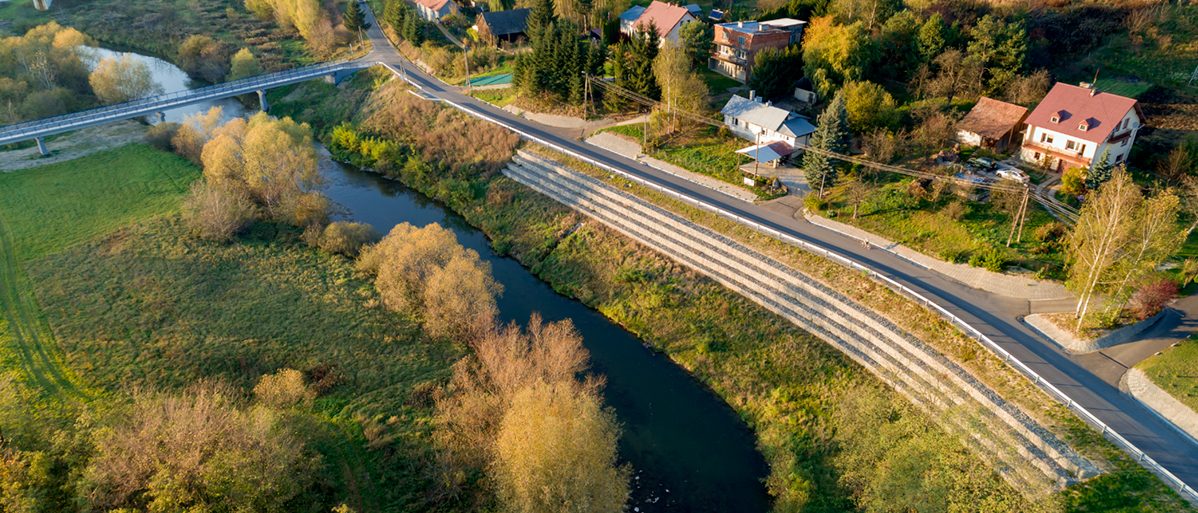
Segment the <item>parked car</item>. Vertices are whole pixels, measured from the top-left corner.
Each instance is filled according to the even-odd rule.
[[[1006,166],[1002,166],[995,172],[999,177],[1005,179],[1019,182],[1025,184],[1029,183],[1030,177],[1024,172],[1015,168]]]
[[[994,168],[995,164],[993,160],[988,158],[971,158],[968,162],[969,167],[981,171],[990,171]]]

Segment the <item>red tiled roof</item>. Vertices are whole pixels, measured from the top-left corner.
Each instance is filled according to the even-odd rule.
[[[447,4],[451,0],[414,0],[419,4],[425,7],[430,9],[435,12],[438,11]]]
[[[989,139],[997,140],[1002,138],[1014,127],[1021,123],[1027,112],[1027,108],[982,96],[976,105],[957,125],[958,129],[977,134]]]
[[[1026,120],[1026,124],[1040,127],[1078,139],[1098,143],[1104,142],[1119,125],[1127,112],[1134,109],[1143,123],[1144,117],[1137,100],[1099,91],[1091,95],[1092,90],[1063,83],[1057,83]],[[1083,131],[1078,127],[1083,123],[1087,125],[1087,129]],[[1059,122],[1050,121],[1053,116],[1059,116]]]
[[[639,28],[646,27],[652,22],[656,27],[660,37],[665,38],[676,25],[681,21],[683,17],[690,14],[686,8],[654,0],[637,19],[633,26]]]

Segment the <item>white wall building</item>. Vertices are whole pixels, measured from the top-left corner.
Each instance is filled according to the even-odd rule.
[[[734,94],[720,113],[724,115],[724,122],[735,135],[758,144],[767,144],[773,142],[783,142],[792,148],[808,145],[810,136],[816,129],[808,119],[768,103],[763,103],[751,90],[749,99]]]
[[[1109,160],[1113,165],[1126,162],[1134,144],[1135,136],[1145,119],[1137,100],[1099,91],[1095,89],[1057,83],[1025,121],[1028,127],[1024,135],[1020,156],[1026,162],[1042,164],[1060,173],[1071,167],[1092,167],[1106,150],[1110,149]]]

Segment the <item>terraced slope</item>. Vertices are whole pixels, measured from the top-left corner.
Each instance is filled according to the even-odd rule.
[[[885,319],[818,282],[773,259],[602,182],[524,151],[504,171],[505,175],[551,197],[716,280],[814,334],[851,357],[937,419],[946,429],[962,435],[962,440],[1015,487],[1031,497],[1041,497],[1098,473],[1098,469],[1020,410],[952,362]]]

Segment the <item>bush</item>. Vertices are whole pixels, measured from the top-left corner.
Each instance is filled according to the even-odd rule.
[[[970,208],[959,201],[953,201],[944,208],[942,212],[950,219],[954,221],[959,221],[969,214]]]
[[[279,409],[286,409],[302,403],[309,407],[315,395],[309,390],[303,373],[297,370],[284,368],[273,374],[263,376],[253,390],[255,397],[263,404]]]
[[[1000,249],[989,247],[976,252],[969,258],[968,264],[974,267],[981,267],[993,272],[1002,272],[1005,262],[1005,257]]]
[[[1178,287],[1175,282],[1167,278],[1160,278],[1155,280],[1149,280],[1134,293],[1129,303],[1132,314],[1139,320],[1145,320],[1162,311],[1168,302],[1178,295]]]
[[[232,240],[234,236],[251,227],[258,217],[257,207],[246,192],[217,186],[202,181],[194,183],[189,196],[182,205],[183,219],[189,230],[196,236],[204,240],[216,242],[226,242]]]
[[[947,249],[939,251],[939,255],[940,259],[950,263],[959,263],[964,259],[965,251],[958,249]]]
[[[1055,221],[1039,227],[1035,230],[1034,235],[1036,239],[1042,242],[1055,242],[1060,240],[1066,236],[1068,232],[1067,226],[1059,222]]]
[[[172,122],[161,122],[147,130],[144,137],[146,143],[165,151],[172,151],[172,140],[175,136],[181,124]]]
[[[804,199],[804,206],[810,211],[814,213],[821,212],[826,206],[826,202],[816,194],[807,194]]]
[[[364,245],[376,242],[381,238],[381,234],[368,224],[338,221],[325,227],[319,238],[318,245],[320,249],[332,253],[342,254],[351,258],[356,258]]]

